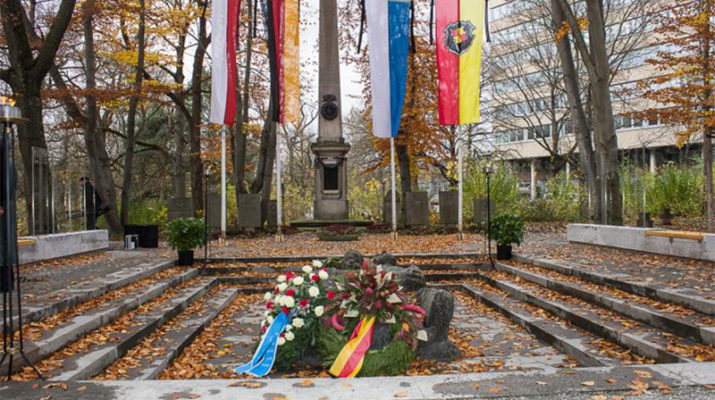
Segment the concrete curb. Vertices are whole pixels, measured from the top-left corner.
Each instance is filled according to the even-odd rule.
[[[658,344],[646,340],[633,334],[624,332],[607,325],[596,315],[591,315],[572,308],[567,305],[547,300],[532,294],[530,290],[510,282],[495,280],[484,275],[481,279],[493,286],[504,291],[518,299],[543,309],[580,328],[626,347],[643,356],[651,358],[662,363],[685,363],[693,361],[668,351]]]
[[[626,301],[609,295],[591,292],[575,284],[569,282],[559,281],[551,277],[524,270],[508,265],[498,263],[494,265],[498,271],[510,273],[525,280],[562,293],[579,298],[594,304],[607,308],[625,316],[686,338],[706,344],[715,345],[715,327],[707,326],[699,326],[683,319],[675,317],[637,305],[630,304]]]
[[[171,338],[177,341],[172,342],[173,347],[163,355],[153,360],[147,367],[140,371],[135,371],[136,375],[130,378],[137,380],[148,380],[155,379],[184,351],[205,328],[215,318],[235,299],[240,291],[240,289],[230,288],[217,293],[216,296],[206,303],[210,310],[205,314],[194,319],[192,325],[179,330],[178,334]]]
[[[203,296],[216,284],[217,280],[213,279],[196,287],[190,288],[187,293],[175,298],[170,299],[170,303],[155,315],[137,316],[137,320],[141,324],[140,328],[113,344],[96,349],[76,357],[66,360],[65,366],[60,375],[47,379],[53,381],[62,381],[88,379],[99,373],[119,358],[154,331],[168,321],[174,318],[191,304]],[[68,363],[73,367],[67,367]]]
[[[48,293],[37,300],[45,299],[61,298],[61,300],[49,300],[47,305],[37,307],[27,306],[23,306],[23,322],[35,322],[57,314],[79,304],[96,298],[108,292],[122,287],[138,281],[161,271],[173,265],[173,261],[164,261],[157,263],[145,263],[133,268],[124,269],[113,273],[106,276],[98,286],[96,281],[83,282],[60,291]],[[16,316],[13,321],[16,322]]]
[[[92,310],[73,318],[70,323],[52,332],[52,335],[35,342],[29,342],[25,344],[25,352],[30,361],[34,363],[61,349],[67,344],[76,340],[82,336],[102,326],[113,322],[127,312],[131,311],[161,295],[169,289],[198,276],[198,269],[192,269],[161,283],[156,283],[140,294],[126,299],[122,302],[112,307],[102,311]],[[13,364],[13,373],[26,365],[24,358],[17,358]],[[0,368],[4,369],[8,366],[6,361]]]
[[[635,294],[648,297],[661,301],[669,302],[688,307],[707,315],[715,316],[715,300],[709,300],[697,294],[692,290],[684,289],[675,289],[659,285],[653,285],[641,282],[629,281],[632,277],[625,275],[616,275],[610,276],[583,270],[569,263],[555,262],[545,259],[536,259],[519,255],[515,255],[514,260],[527,263],[564,274],[579,277],[590,281],[594,283],[606,285],[613,287]]]
[[[345,254],[335,254],[331,255],[295,256],[258,257],[209,257],[208,263],[231,262],[310,262],[314,260],[323,260],[331,258],[342,258]],[[396,253],[391,255],[397,258],[415,258],[419,259],[434,258],[454,259],[476,257],[485,257],[485,253],[466,252],[468,253]],[[363,255],[369,259],[377,256],[377,254]],[[202,259],[197,257],[197,260]]]
[[[612,360],[592,353],[589,350],[584,344],[584,338],[567,338],[557,331],[548,320],[541,318],[537,318],[515,309],[494,294],[482,291],[469,284],[460,284],[456,285],[432,285],[438,287],[454,290],[461,290],[471,297],[496,310],[517,324],[547,343],[566,354],[569,354],[582,364],[586,366],[604,366],[613,365]],[[559,328],[565,331],[565,328]]]

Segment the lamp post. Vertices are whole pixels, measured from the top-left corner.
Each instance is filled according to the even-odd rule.
[[[207,268],[208,254],[208,249],[210,237],[209,232],[209,212],[208,201],[210,169],[207,167],[204,174],[204,187],[205,191],[204,208],[204,234],[205,238],[204,253],[204,257],[203,268]]]
[[[488,256],[489,262],[492,268],[494,268],[494,263],[492,258],[491,249],[491,210],[490,187],[490,176],[494,171],[494,169],[491,160],[483,167],[483,171],[486,175],[487,195],[487,242]]]

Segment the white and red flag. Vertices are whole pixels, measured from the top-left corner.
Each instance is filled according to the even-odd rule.
[[[235,120],[236,106],[236,43],[240,0],[213,0],[211,13],[212,34],[211,45],[212,67],[211,94],[211,104],[210,123],[233,125]]]

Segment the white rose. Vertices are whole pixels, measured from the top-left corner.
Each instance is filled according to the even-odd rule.
[[[291,331],[293,328],[293,326],[289,324],[289,326],[288,324],[285,328],[286,331]]]
[[[286,343],[286,339],[282,337],[279,337],[277,341],[278,346],[282,346],[283,345]]]
[[[270,292],[266,292],[266,294],[264,296],[264,300],[268,301],[269,300],[272,298],[272,293]]]
[[[294,340],[295,336],[292,332],[288,331],[289,332],[286,332],[284,336],[287,341],[291,341]]]
[[[318,269],[323,267],[323,263],[322,262],[318,260],[314,260],[313,263],[313,267]]]
[[[321,280],[324,280],[328,278],[329,276],[327,272],[323,270],[322,270],[320,271],[319,271],[318,275]]]
[[[292,326],[296,328],[300,328],[304,326],[304,320],[301,318],[294,318],[292,322]]]
[[[283,304],[283,298],[286,296],[281,295],[277,295],[275,298],[275,303],[282,306]]]
[[[316,316],[319,317],[323,315],[324,311],[324,307],[323,306],[319,306],[314,309],[314,311]]]
[[[303,284],[304,283],[304,279],[301,277],[297,277],[293,279],[293,283],[295,286],[299,286]]]
[[[284,301],[284,305],[289,308],[293,308],[295,305],[295,301],[293,297],[289,296],[285,296],[283,300]]]
[[[289,284],[285,283],[285,282],[278,285],[278,288],[280,292],[283,292],[287,289],[288,285]]]
[[[270,310],[266,310],[264,313],[264,317],[268,317],[271,313],[271,311]]]
[[[266,319],[267,319],[269,325],[270,324],[273,322],[274,318],[270,315],[268,315]]]
[[[302,271],[307,274],[312,272],[313,268],[310,266],[307,265],[302,267]]]
[[[280,275],[277,279],[278,282],[281,283],[286,281],[286,276],[284,275]]]
[[[308,291],[308,292],[311,297],[317,297],[320,293],[320,291],[318,287],[316,286],[311,286]]]

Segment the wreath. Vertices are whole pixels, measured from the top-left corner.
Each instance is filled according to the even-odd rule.
[[[372,349],[364,352],[361,368],[353,376],[369,376],[396,375],[404,373],[415,356],[417,340],[426,340],[426,332],[419,330],[420,318],[425,313],[422,309],[412,304],[400,287],[393,273],[385,271],[381,266],[371,266],[365,261],[363,268],[358,271],[350,271],[346,275],[336,277],[337,301],[329,305],[325,322],[316,332],[316,344],[318,352],[326,366],[332,365],[331,374],[338,375],[335,366],[346,346],[355,336],[361,322],[372,320],[374,324],[388,324],[392,338],[391,342],[381,349]]]

